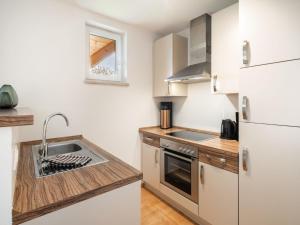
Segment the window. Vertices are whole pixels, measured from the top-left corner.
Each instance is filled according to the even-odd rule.
[[[87,37],[87,70],[86,81],[89,83],[98,83],[121,84],[127,84],[126,63],[126,50],[125,46],[126,34],[113,28],[108,27],[103,25],[99,25],[91,23],[86,23]]]

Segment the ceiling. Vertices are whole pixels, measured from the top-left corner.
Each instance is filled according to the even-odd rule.
[[[153,32],[161,34],[166,34],[172,32],[176,32],[187,27],[190,20],[205,13],[209,13],[210,14],[215,12],[238,1],[239,0],[69,0],[82,7],[112,18],[131,24],[137,25]]]

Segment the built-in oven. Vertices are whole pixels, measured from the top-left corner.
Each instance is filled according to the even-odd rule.
[[[161,152],[160,179],[161,183],[166,186],[187,198],[196,203],[198,203],[198,151],[197,147],[187,145],[165,139],[160,139]]]

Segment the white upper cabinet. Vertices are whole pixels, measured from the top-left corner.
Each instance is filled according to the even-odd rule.
[[[219,94],[227,94],[238,93],[238,79],[240,64],[240,60],[239,27],[238,3],[217,12],[212,15],[212,93]]]
[[[300,126],[300,106],[299,102],[300,90],[299,85],[300,81],[300,77],[299,73],[300,69],[300,60],[294,60],[296,61],[291,61],[280,63],[271,64],[243,69],[241,69],[240,78],[240,116],[240,121],[259,123],[284,125],[295,126]]]
[[[239,0],[239,7],[240,28],[241,36],[240,49],[241,66],[251,66],[300,58],[300,27],[299,23],[300,19],[300,0]],[[242,47],[244,41],[248,41],[248,45],[245,45],[245,55],[248,60],[248,64],[243,64],[242,59],[243,52]]]
[[[205,163],[199,162],[199,173],[201,177],[199,184],[199,216],[208,222],[213,225],[238,225],[238,174],[233,173],[210,165]]]
[[[187,96],[187,85],[180,83],[171,83],[165,81],[168,77],[179,71],[188,65],[188,42],[187,38],[174,34],[170,34],[166,36],[155,41],[153,51],[154,59],[154,97],[171,96]]]

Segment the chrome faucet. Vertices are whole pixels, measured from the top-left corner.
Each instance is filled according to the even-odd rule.
[[[45,119],[43,126],[42,142],[41,147],[41,152],[42,158],[47,158],[48,156],[48,148],[47,139],[46,139],[48,123],[49,123],[50,119],[56,116],[62,116],[65,120],[67,126],[69,126],[69,121],[67,117],[62,113],[54,113],[50,115]]]

